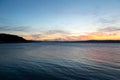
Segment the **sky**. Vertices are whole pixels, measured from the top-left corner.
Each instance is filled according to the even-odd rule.
[[[4,33],[15,34],[23,37],[28,40],[58,40],[62,41],[67,40],[73,41],[71,40],[120,40],[120,0],[0,0],[0,33]]]

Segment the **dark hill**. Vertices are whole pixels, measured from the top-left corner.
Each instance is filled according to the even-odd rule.
[[[26,42],[28,41],[23,38],[16,35],[7,34],[1,33],[0,36],[0,43],[15,43]]]

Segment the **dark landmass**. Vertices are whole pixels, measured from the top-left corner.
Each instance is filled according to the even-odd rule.
[[[43,43],[120,43],[120,40],[88,40],[84,41],[30,41],[33,42],[40,43],[38,42]]]
[[[30,40],[26,40],[23,38],[19,36],[10,34],[1,33],[0,36],[0,43],[27,43],[25,42],[29,43],[27,42],[32,43],[120,43],[120,40],[93,40],[79,41],[40,41]]]
[[[23,38],[16,35],[8,34],[1,33],[0,36],[0,43],[16,43],[29,42]]]

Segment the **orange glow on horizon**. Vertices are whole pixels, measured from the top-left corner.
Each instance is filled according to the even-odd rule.
[[[90,33],[85,35],[74,36],[61,34],[58,34],[44,35],[36,37],[30,35],[24,36],[23,37],[28,40],[54,40],[67,41],[80,40],[120,40],[120,33],[115,33],[114,31],[114,33],[100,32],[92,32],[94,33]]]

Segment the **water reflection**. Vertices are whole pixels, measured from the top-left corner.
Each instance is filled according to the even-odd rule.
[[[71,43],[67,44],[65,43],[61,44],[55,43],[57,44],[36,43],[31,43],[29,44],[1,44],[0,47],[0,80],[119,80],[120,78],[120,52],[120,45],[116,44],[75,44]]]
[[[113,63],[113,64],[118,62],[119,60],[120,62],[120,57],[119,59],[120,55],[120,52],[119,54],[120,50],[119,48],[112,48],[108,47],[110,48],[106,47],[100,47],[98,48],[94,48],[90,49],[88,55],[87,53],[86,57],[88,60],[92,60],[98,62],[109,63]]]

